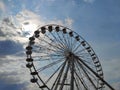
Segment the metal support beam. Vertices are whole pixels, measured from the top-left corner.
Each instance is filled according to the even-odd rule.
[[[74,59],[72,57],[71,62],[71,85],[70,90],[74,90]]]
[[[116,90],[102,78],[92,69],[85,63],[84,62],[84,61],[77,56],[73,56],[77,59],[80,60],[81,63],[85,66],[98,78],[108,86],[111,90]]]

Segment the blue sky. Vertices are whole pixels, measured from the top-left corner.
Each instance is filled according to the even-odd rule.
[[[24,74],[25,61],[21,58],[19,56],[23,54],[25,58],[24,52],[24,48],[28,42],[28,39],[24,32],[28,32],[33,33],[33,29],[35,29],[37,25],[42,25],[40,26],[50,23],[61,24],[73,29],[75,31],[88,41],[88,42],[93,48],[100,59],[103,69],[105,78],[112,86],[116,88],[116,90],[120,90],[120,53],[119,55],[120,47],[120,0],[30,0],[0,0],[0,26],[2,27],[0,30],[0,67],[2,67],[2,69],[0,69],[0,90],[27,90],[27,88],[32,87],[29,81],[30,78],[23,80]],[[29,28],[24,26],[23,23],[27,21],[31,23],[31,25],[35,24],[33,28],[29,31],[28,30]],[[9,22],[7,23],[2,23],[5,22],[5,18],[9,18]],[[11,26],[10,26],[11,21],[15,25]],[[20,28],[25,28],[26,30],[20,30]],[[17,61],[12,58],[16,58],[19,60]],[[17,73],[12,75],[12,72],[15,72]],[[19,79],[15,79],[19,77],[23,77]],[[26,73],[26,75],[24,76],[30,75]],[[17,68],[15,67],[19,64]],[[10,68],[10,70],[7,69]],[[25,70],[28,72],[26,69]]]

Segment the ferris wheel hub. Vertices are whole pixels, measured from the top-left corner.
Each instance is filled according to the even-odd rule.
[[[75,57],[74,53],[70,51],[67,51],[64,53],[66,58],[69,59],[74,58]]]

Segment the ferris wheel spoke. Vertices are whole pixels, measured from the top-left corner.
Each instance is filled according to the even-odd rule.
[[[64,35],[62,31],[59,31],[59,33],[56,32],[57,35],[59,40],[61,43],[62,45],[63,43],[64,49],[66,49],[67,45],[63,36]]]
[[[80,50],[77,50],[75,53],[76,55],[80,53],[81,53],[87,49],[84,48]]]
[[[57,90],[61,77],[64,69],[66,65],[67,60],[66,60],[61,68],[61,70],[60,70],[58,75],[55,80],[51,89],[52,90]]]
[[[71,51],[71,41],[67,33],[66,37],[68,42],[69,48]]]
[[[64,35],[66,34],[62,34],[63,38],[64,41],[66,46],[68,47],[66,47],[68,50],[69,46],[69,45]]]
[[[64,60],[62,59],[55,61],[49,64],[42,67],[37,70],[39,72],[40,72],[53,66],[61,62],[62,61]]]
[[[79,85],[80,87],[80,84],[77,78],[75,76],[75,81],[76,89],[79,90],[80,90]]]
[[[75,55],[81,58],[87,59],[91,59],[91,55],[90,57],[89,53],[85,53],[87,54],[81,54],[81,55],[79,54]]]
[[[56,36],[55,35],[52,33],[51,32],[52,37],[58,42],[60,43],[58,43],[60,47],[64,50],[65,48],[65,44],[61,41],[63,40],[58,40],[61,38],[59,36],[58,35],[58,32]],[[59,38],[56,37],[57,35]]]
[[[89,76],[88,74],[81,63],[77,60],[77,61],[83,72],[87,78],[93,86],[95,90],[97,90],[97,88],[93,81],[92,80]]]
[[[70,86],[70,90],[73,90],[74,88],[74,77],[75,67],[74,62],[74,58],[73,57],[69,60],[71,60],[70,63],[71,64],[70,67],[71,76],[70,79],[71,79],[70,84],[71,88]]]
[[[67,64],[66,70],[64,74],[63,79],[61,83],[60,88],[59,90],[63,90],[63,89],[65,82],[65,81],[67,77],[68,72],[70,65],[68,60],[68,66]]]
[[[89,75],[93,78],[95,78],[91,80],[93,81],[96,81],[97,83],[97,78],[90,73],[86,68],[83,69],[85,69],[88,74],[89,72]],[[78,69],[79,69],[79,68],[78,67]],[[83,79],[82,80],[83,82]],[[88,90],[88,89],[87,88],[87,90]]]
[[[44,49],[45,50],[36,50],[38,51],[34,50],[33,51],[37,53],[35,54],[40,53],[42,55],[49,54],[47,55],[58,56],[62,56],[63,54],[63,52],[59,51],[58,52],[53,50],[52,51]]]
[[[54,72],[45,83],[46,84],[51,80],[56,73],[57,73],[64,63],[62,63],[56,70],[55,72],[54,70]]]
[[[95,68],[93,64],[90,62],[83,59],[83,61],[93,69]]]
[[[105,84],[112,90],[116,90],[110,85],[102,78],[93,70],[88,66],[80,59],[78,58],[80,61],[80,62],[84,64],[84,66],[86,66],[93,74]]]
[[[83,55],[85,56],[82,55],[80,56],[76,55],[80,58],[84,61],[85,61],[90,64],[90,63],[92,63],[91,60],[92,60],[90,56],[87,56]],[[94,64],[91,64],[91,66],[92,65]]]
[[[59,34],[59,33],[56,32],[56,33],[58,36],[60,43],[63,45],[64,49],[67,47],[64,41]]]
[[[62,57],[62,55],[56,54],[51,53],[53,54],[48,54],[40,55],[36,55],[32,56],[35,58],[36,57],[42,57],[40,58],[45,57],[53,57],[57,56],[58,57]]]
[[[50,50],[57,53],[58,52],[59,52],[61,53],[62,51],[60,47],[59,50],[54,47],[51,48],[50,46],[44,47],[46,46],[43,46],[45,49]],[[54,48],[54,49],[53,50],[53,48]]]
[[[42,58],[45,57],[49,57],[54,58],[52,57],[60,58],[64,56],[61,54],[54,53],[50,53],[50,55],[47,51],[47,53],[41,53],[37,55],[37,54],[31,57],[34,57],[32,58],[38,57]]]
[[[81,53],[83,52],[77,54],[75,55],[81,57],[86,58],[87,57],[88,59],[88,56],[90,60],[91,56],[88,52],[85,52]]]
[[[57,46],[58,45],[63,51],[64,47],[60,41],[52,34],[52,31],[51,34],[54,37],[55,40],[51,39],[48,35],[46,35],[52,42],[55,42]],[[58,44],[57,42],[59,42]],[[56,41],[56,42],[55,42]]]
[[[61,58],[41,58],[33,60],[37,62],[38,61],[52,61],[50,60],[55,61],[57,61],[59,59],[65,59],[63,57]]]
[[[97,78],[89,71],[85,68],[86,72],[90,74],[89,75],[93,78],[92,80],[97,82]]]
[[[70,49],[72,52],[72,45],[73,39],[74,38],[70,37]]]
[[[87,60],[91,60],[91,57],[89,56],[84,56],[86,55],[82,56],[78,56],[78,57],[87,62],[90,63],[90,61],[88,62]]]
[[[84,58],[80,56],[79,58],[80,58],[88,65],[92,67],[90,68],[95,68],[95,67],[91,58]],[[91,60],[91,61],[90,62],[90,60]]]
[[[88,54],[90,53],[83,53],[81,52],[86,52],[85,49],[81,49],[78,54],[75,53],[77,57],[78,57],[87,62],[90,63],[92,59],[90,55]]]
[[[87,64],[90,66],[92,67],[90,68],[95,68],[93,64],[93,62],[91,62],[92,60],[90,56],[89,57],[85,56],[81,57],[83,56],[77,56],[80,58]],[[90,60],[91,60],[91,61],[90,62]]]
[[[38,44],[36,49],[35,47],[33,50],[41,51],[42,50],[49,50],[54,51],[56,50],[52,48],[52,50],[49,46],[49,49],[47,45],[42,46],[44,45]]]
[[[64,43],[59,34],[60,33],[55,32],[55,36],[53,33],[51,33],[52,35],[56,40],[57,41],[58,41],[60,45],[61,45],[64,50],[66,47],[65,43]]]
[[[80,80],[78,81],[79,85],[82,85],[84,87],[85,90],[89,90],[86,84],[84,82],[76,72],[75,73],[78,79],[77,80]],[[81,82],[79,83],[79,82]],[[80,84],[81,83],[81,84]]]
[[[73,42],[72,40],[72,46],[71,44],[72,48],[72,52],[73,50],[73,48],[76,47],[76,43],[79,42],[74,38]]]
[[[43,39],[39,38],[41,40],[48,44],[48,45],[60,50],[62,49],[54,45]]]
[[[67,33],[66,35],[64,34],[63,33],[64,39],[68,47],[69,50],[71,48],[70,43],[70,38],[69,38]]]
[[[78,63],[76,62],[76,69],[77,69],[77,72],[75,72],[76,75],[83,86],[85,90],[89,90],[88,87],[85,82],[82,75],[81,75],[81,71],[78,66],[79,66]],[[79,72],[77,73],[77,72]],[[79,73],[79,75],[78,74]]]
[[[37,54],[38,53],[42,54],[44,56],[45,54],[48,54],[51,53],[53,54],[56,53],[55,55],[52,56],[61,56],[62,55],[62,52],[61,51],[57,51],[47,48],[45,50],[41,51],[41,50],[36,50],[35,49],[33,50]],[[36,57],[37,55],[35,55]],[[47,49],[47,50],[46,50]]]
[[[84,55],[82,56],[86,55],[90,55],[89,54],[88,52],[84,52],[82,53],[77,54],[80,55]]]
[[[74,48],[73,47],[73,52],[75,52],[77,50],[79,50],[77,49],[81,47],[81,43],[79,44]]]

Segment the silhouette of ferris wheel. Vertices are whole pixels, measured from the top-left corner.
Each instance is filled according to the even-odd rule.
[[[29,43],[27,47],[26,48],[27,59],[25,60],[29,63],[26,64],[27,69],[28,67],[33,78],[31,80],[32,83],[36,83],[39,86],[40,90],[103,90],[105,85],[106,85],[112,90],[114,90],[104,79],[102,68],[102,67],[97,56],[92,48],[82,37],[72,30],[66,27],[58,25],[52,24],[50,25],[46,25],[39,28],[35,31],[33,36],[29,38]]]

